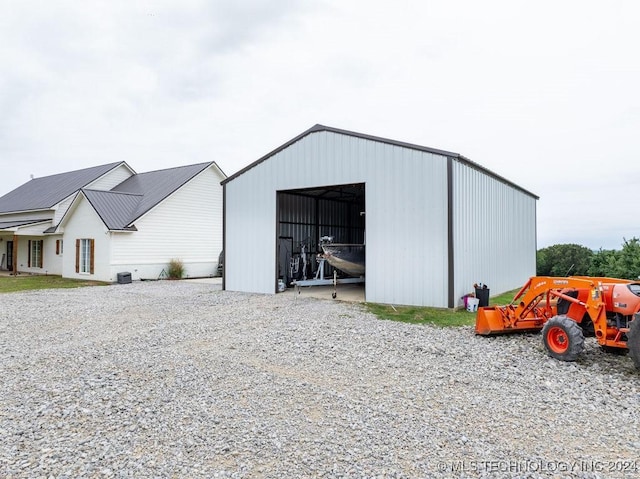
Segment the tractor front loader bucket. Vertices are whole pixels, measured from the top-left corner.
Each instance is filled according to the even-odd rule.
[[[498,334],[504,332],[505,326],[502,316],[496,307],[479,307],[477,311],[475,329],[476,334],[483,335]]]
[[[475,333],[479,335],[487,335],[506,334],[520,332],[533,332],[541,330],[543,326],[543,320],[533,315],[514,321],[512,320],[513,316],[512,311],[508,311],[511,306],[501,307],[492,306],[490,307],[482,307],[478,308],[476,318]]]

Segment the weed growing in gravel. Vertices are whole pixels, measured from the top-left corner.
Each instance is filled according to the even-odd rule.
[[[181,279],[184,275],[184,265],[182,260],[178,259],[171,259],[169,263],[168,270],[168,277],[171,279]]]

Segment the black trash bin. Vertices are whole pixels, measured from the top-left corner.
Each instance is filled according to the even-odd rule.
[[[477,287],[475,289],[475,295],[476,297],[479,301],[478,307],[484,307],[489,306],[489,298],[490,290],[486,286],[481,288]]]

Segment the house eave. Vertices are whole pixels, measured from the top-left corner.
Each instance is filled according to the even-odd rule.
[[[110,232],[119,233],[129,233],[138,231],[134,224],[133,225],[121,228],[110,228],[109,230]]]

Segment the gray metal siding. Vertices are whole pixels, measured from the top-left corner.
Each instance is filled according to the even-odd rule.
[[[535,274],[536,240],[536,198],[464,164],[454,160],[453,171],[453,205],[454,235],[455,293],[458,306],[461,296],[472,291],[474,283],[483,282],[490,287],[492,296],[519,287],[531,276]]]
[[[229,290],[262,293],[275,293],[276,218],[276,194],[272,187],[274,179],[265,176],[273,171],[261,171],[269,168],[256,168],[241,177],[242,181],[235,181],[225,185],[225,267],[225,288]]]
[[[395,145],[324,131],[308,135],[225,184],[226,192],[225,214],[226,241],[225,288],[231,290],[270,293],[275,292],[276,219],[276,191],[340,184],[364,183],[366,191],[367,300],[381,303],[447,306],[447,204],[446,157],[429,152],[412,150]]]
[[[377,159],[368,170],[370,180],[367,185],[367,299],[384,303],[438,306],[445,306],[447,295],[447,229],[446,158],[438,155],[379,144],[372,147],[371,155]]]

